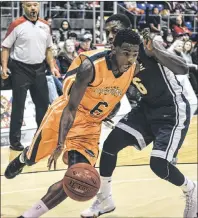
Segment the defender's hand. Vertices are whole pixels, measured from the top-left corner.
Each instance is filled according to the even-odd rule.
[[[54,161],[54,170],[56,170],[56,165],[57,161],[63,150],[64,146],[62,145],[58,145],[51,155],[48,160],[48,166],[47,164],[48,170],[50,170],[53,163]]]
[[[103,122],[105,126],[111,129],[114,129],[115,128],[114,121],[113,121],[107,117],[107,118],[104,119]]]
[[[153,50],[152,41],[150,34],[150,30],[147,28],[145,28],[142,33],[143,35],[144,42],[143,40],[145,48],[149,51],[152,51]]]

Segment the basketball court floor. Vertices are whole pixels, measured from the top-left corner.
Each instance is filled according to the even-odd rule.
[[[182,217],[185,200],[182,196],[181,190],[165,181],[158,179],[150,169],[148,164],[149,162],[149,155],[153,145],[147,146],[147,148],[140,152],[131,147],[126,148],[120,153],[116,169],[113,178],[113,196],[117,207],[114,212],[101,216],[102,217],[112,217],[116,218],[131,217]],[[8,147],[3,147],[1,150],[1,218],[17,217],[39,200],[46,192],[49,186],[57,181],[61,180],[65,172],[66,167],[62,162],[61,157],[58,163],[58,170],[49,172],[47,168],[47,160],[44,160],[37,164],[31,167],[26,167],[21,175],[12,180],[7,180],[3,175],[5,169],[10,160],[17,156],[18,152],[11,151]],[[197,143],[197,116],[194,116],[191,122],[190,128],[184,143],[179,153],[178,160],[178,168],[187,176],[197,182],[197,160],[198,156]],[[85,209],[91,204],[92,200],[84,203],[80,202],[76,202],[68,198],[67,200],[51,211],[41,217],[50,218],[66,217],[75,218],[80,217],[80,212]]]

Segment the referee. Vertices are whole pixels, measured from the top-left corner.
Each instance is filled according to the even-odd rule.
[[[39,2],[29,2],[27,1],[23,3],[24,15],[11,23],[9,27],[5,38],[2,44],[2,51],[1,55],[2,67],[2,73],[1,75],[2,79],[8,78],[8,60],[10,56],[9,67],[12,73],[12,93],[13,97],[10,130],[10,148],[17,151],[21,151],[24,148],[20,141],[21,137],[21,128],[23,121],[24,109],[27,92],[29,90],[36,109],[36,119],[38,128],[43,118],[48,107],[49,102],[47,82],[45,73],[46,67],[44,63],[45,59],[49,65],[52,73],[57,74],[56,69],[54,66],[53,56],[51,51],[52,43],[52,38],[50,33],[50,29],[46,21],[43,20],[38,17],[39,9]]]

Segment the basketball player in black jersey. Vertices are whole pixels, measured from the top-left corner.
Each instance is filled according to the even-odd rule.
[[[97,217],[105,213],[113,211],[116,208],[112,198],[111,187],[112,175],[116,166],[117,156],[118,152],[129,145],[135,146],[140,151],[153,141],[153,149],[151,153],[150,164],[151,170],[159,177],[179,187],[184,192],[186,199],[186,204],[184,212],[184,217],[196,218],[197,208],[197,184],[186,177],[172,164],[172,160],[176,157],[179,150],[185,138],[190,122],[190,106],[183,93],[183,89],[177,80],[174,74],[185,74],[189,71],[184,60],[170,54],[156,41],[145,36],[144,44],[142,43],[139,53],[139,72],[133,77],[133,83],[142,94],[142,98],[138,106],[134,108],[122,119],[119,122],[104,143],[100,161],[101,188],[96,200],[91,207],[81,213],[81,217]],[[122,20],[124,15],[112,15],[106,22],[106,27],[110,34],[108,35],[111,41],[113,40],[112,34],[117,32],[121,28],[128,28]]]

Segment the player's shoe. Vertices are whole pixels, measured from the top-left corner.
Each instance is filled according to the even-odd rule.
[[[197,217],[198,207],[197,202],[198,204],[197,188],[197,184],[198,183],[194,182],[194,187],[191,191],[185,192],[184,192],[186,200],[186,204],[184,212],[184,218],[193,218]]]
[[[15,151],[23,151],[24,149],[24,147],[20,142],[16,145],[10,145],[10,149],[14,150]]]
[[[96,218],[103,214],[108,213],[109,213],[115,210],[115,205],[114,203],[111,195],[107,197],[103,197],[105,196],[101,193],[98,193],[96,197],[96,199],[91,206],[91,207],[85,210],[80,214],[82,218],[89,218],[93,217]]]
[[[21,173],[23,169],[26,164],[25,163],[21,163],[19,159],[19,158],[21,154],[19,155],[15,158],[15,159],[10,162],[6,169],[4,174],[7,179],[11,179],[15,177],[17,175]],[[25,155],[28,149],[28,147],[26,147],[22,153],[22,155]]]

